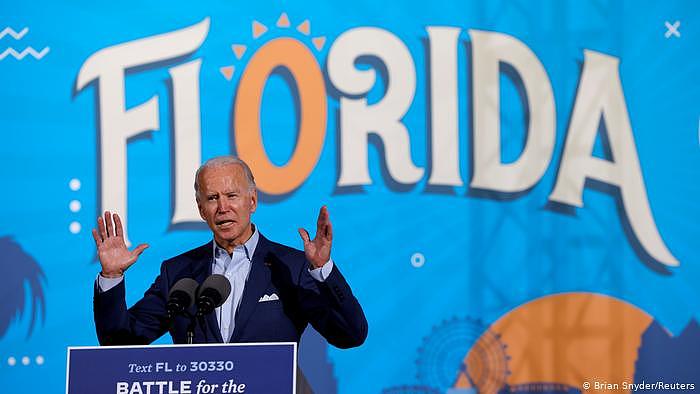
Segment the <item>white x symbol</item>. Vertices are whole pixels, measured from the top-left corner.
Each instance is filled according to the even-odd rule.
[[[667,39],[674,35],[677,37],[681,36],[679,31],[677,30],[680,26],[681,22],[680,21],[676,21],[672,24],[667,21],[664,23],[668,30],[666,31],[665,36]]]

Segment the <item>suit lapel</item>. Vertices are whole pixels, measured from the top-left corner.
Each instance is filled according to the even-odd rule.
[[[203,246],[201,251],[196,258],[196,262],[192,271],[192,278],[200,284],[212,274],[213,250],[213,241]],[[216,318],[216,314],[213,312],[205,316],[207,328],[207,334],[208,342],[224,343],[224,342],[219,329],[219,324]],[[194,313],[196,307],[193,307],[192,312]]]
[[[248,320],[254,311],[258,304],[259,299],[263,296],[265,291],[268,287],[271,280],[270,270],[265,264],[265,259],[269,251],[270,243],[266,238],[259,234],[259,239],[253,257],[251,264],[251,270],[245,286],[241,302],[235,317],[235,325],[234,332],[230,342],[237,342],[241,336],[241,334]]]

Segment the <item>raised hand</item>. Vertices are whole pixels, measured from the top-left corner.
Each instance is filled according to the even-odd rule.
[[[97,229],[92,229],[92,234],[96,244],[99,258],[102,269],[101,275],[104,277],[113,278],[120,277],[137,260],[140,255],[149,245],[147,244],[140,244],[131,251],[128,250],[123,237],[123,228],[121,220],[118,214],[105,211],[104,217],[98,217],[97,222]]]
[[[307,260],[312,263],[314,268],[319,268],[329,261],[332,242],[332,228],[327,207],[323,206],[320,210],[317,221],[316,237],[311,241],[307,230],[301,228],[297,229],[304,243],[304,249]]]

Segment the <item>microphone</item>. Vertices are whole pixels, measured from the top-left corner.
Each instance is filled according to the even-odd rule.
[[[198,306],[197,316],[203,316],[212,312],[216,308],[222,305],[228,297],[231,291],[231,285],[229,281],[225,276],[218,274],[213,274],[206,279],[199,287],[197,291],[196,302],[197,308]]]
[[[188,278],[184,278],[176,282],[169,292],[168,296],[168,300],[166,304],[167,315],[169,320],[182,313],[187,309],[194,305],[196,292],[198,284],[194,279]]]

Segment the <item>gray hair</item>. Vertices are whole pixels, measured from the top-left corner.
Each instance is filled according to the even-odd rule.
[[[208,160],[199,167],[195,174],[194,189],[197,200],[199,200],[199,174],[206,168],[211,168],[222,167],[232,165],[238,165],[242,168],[248,184],[250,193],[256,189],[254,177],[250,168],[243,160],[233,156],[218,156]]]

